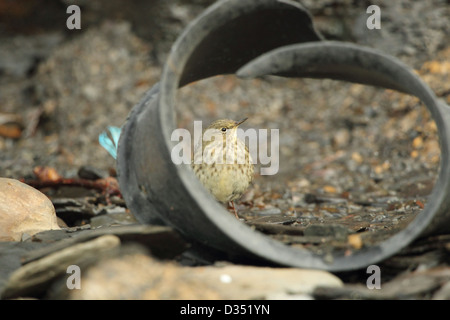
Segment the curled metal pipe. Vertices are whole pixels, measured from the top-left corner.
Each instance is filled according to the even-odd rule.
[[[408,234],[414,234],[414,238],[440,232],[450,232],[450,199],[446,199],[450,191],[450,182],[449,178],[450,170],[449,156],[450,136],[450,107],[438,99],[433,92],[411,69],[395,58],[372,49],[353,44],[334,41],[324,41],[319,43],[296,44],[278,48],[264,54],[245,65],[237,71],[237,76],[244,78],[251,78],[266,75],[276,75],[290,77],[325,78],[341,80],[391,89],[416,96],[425,104],[437,126],[440,143],[441,154],[440,173],[437,181],[430,196],[429,204],[421,214],[424,219],[428,218],[429,222],[416,219],[403,233]]]
[[[449,108],[443,104],[439,104],[431,90],[403,64],[396,59],[371,49],[343,43],[323,41],[314,29],[311,18],[306,10],[294,2],[283,0],[226,0],[217,2],[190,24],[173,46],[162,75],[161,82],[151,89],[133,109],[123,127],[118,149],[117,167],[120,186],[126,203],[139,221],[145,223],[165,224],[174,227],[201,249],[201,254],[213,258],[227,258],[231,260],[338,271],[357,269],[377,262],[393,254],[421,235],[442,231],[444,223],[450,225],[449,207],[450,201],[446,196],[449,192]],[[267,74],[295,77],[331,78],[385,87],[416,95],[425,103],[437,124],[441,146],[441,166],[440,175],[429,201],[425,208],[407,228],[385,241],[373,246],[361,249],[346,257],[335,255],[330,259],[304,249],[292,248],[259,233],[239,222],[214,200],[202,186],[188,165],[175,165],[171,159],[171,151],[174,145],[171,141],[171,134],[175,127],[175,96],[178,88],[190,82],[225,73],[235,73],[242,77],[252,77]]]

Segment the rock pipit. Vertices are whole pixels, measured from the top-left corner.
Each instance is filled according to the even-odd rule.
[[[201,144],[198,143],[194,151],[194,160],[192,167],[197,177],[208,191],[220,202],[229,204],[233,210],[237,219],[238,217],[233,201],[239,199],[249,186],[253,180],[254,170],[251,156],[244,142],[237,137],[237,127],[248,119],[246,118],[239,121],[224,119],[217,120],[212,123],[203,131]]]

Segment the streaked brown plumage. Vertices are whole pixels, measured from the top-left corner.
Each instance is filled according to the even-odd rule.
[[[248,119],[246,118],[240,121],[236,121],[228,119],[223,119],[217,120],[212,123],[203,131],[201,147],[198,143],[194,151],[194,159],[192,167],[196,175],[208,191],[219,201],[223,203],[229,203],[233,209],[236,217],[238,218],[233,201],[239,199],[248,188],[253,180],[254,171],[252,159],[248,150],[243,141],[237,138],[237,127]]]

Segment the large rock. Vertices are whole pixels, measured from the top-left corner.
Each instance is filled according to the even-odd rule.
[[[42,292],[45,292],[46,288],[53,279],[57,276],[62,275],[68,272],[69,267],[82,265],[93,258],[119,246],[121,241],[117,236],[111,235],[104,235],[93,240],[76,244],[50,254],[40,259],[31,262],[23,266],[12,273],[1,293],[1,298],[7,298],[25,296]]]
[[[340,287],[344,284],[339,278],[326,271],[289,268],[275,268],[235,265],[192,267],[181,266],[175,263],[157,260],[144,253],[136,252],[124,252],[113,258],[105,259],[87,268],[81,268],[81,288],[77,290],[68,290],[64,279],[60,283],[56,282],[47,298],[54,299],[145,299],[191,299],[198,300],[221,299],[231,300],[242,299],[312,299],[311,295],[315,288],[321,286],[332,288]]]
[[[41,232],[22,242],[0,242],[0,297],[5,299],[20,297],[42,297],[47,295],[61,299],[68,290],[66,283],[68,267],[74,265],[79,267],[83,275],[89,266],[116,257],[124,257],[136,252],[142,252],[145,256],[151,252],[153,258],[166,259],[174,259],[187,249],[188,245],[175,230],[165,226],[133,225],[109,227],[103,227],[92,230],[85,227],[71,228]],[[47,292],[53,282],[59,283],[61,277],[63,283],[54,285],[55,290],[51,294]]]
[[[39,191],[17,180],[5,178],[0,178],[0,241],[20,241],[24,235],[32,235],[39,232],[52,229],[60,229],[58,225],[54,207],[51,201],[43,194]]]

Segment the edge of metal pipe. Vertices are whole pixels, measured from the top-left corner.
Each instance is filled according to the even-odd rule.
[[[159,84],[150,89],[143,98],[132,110],[123,128],[118,148],[117,168],[121,191],[129,208],[141,223],[163,224],[173,227],[200,248],[195,254],[207,257],[262,264],[321,269],[332,271],[345,271],[362,268],[380,261],[396,253],[420,236],[448,230],[450,225],[449,181],[450,107],[438,102],[432,91],[406,66],[396,59],[372,49],[346,43],[326,41],[315,31],[310,14],[297,3],[285,0],[225,0],[216,2],[187,27],[172,47]],[[269,238],[238,221],[213,199],[200,183],[188,165],[175,165],[171,159],[171,151],[174,145],[170,137],[175,127],[175,96],[179,87],[195,81],[216,75],[233,73],[245,78],[270,74],[293,77],[329,78],[385,87],[415,95],[421,99],[430,111],[437,125],[441,149],[441,165],[438,179],[428,202],[424,209],[406,229],[377,245],[361,249],[346,257],[337,255],[324,257],[304,249],[295,249]]]

